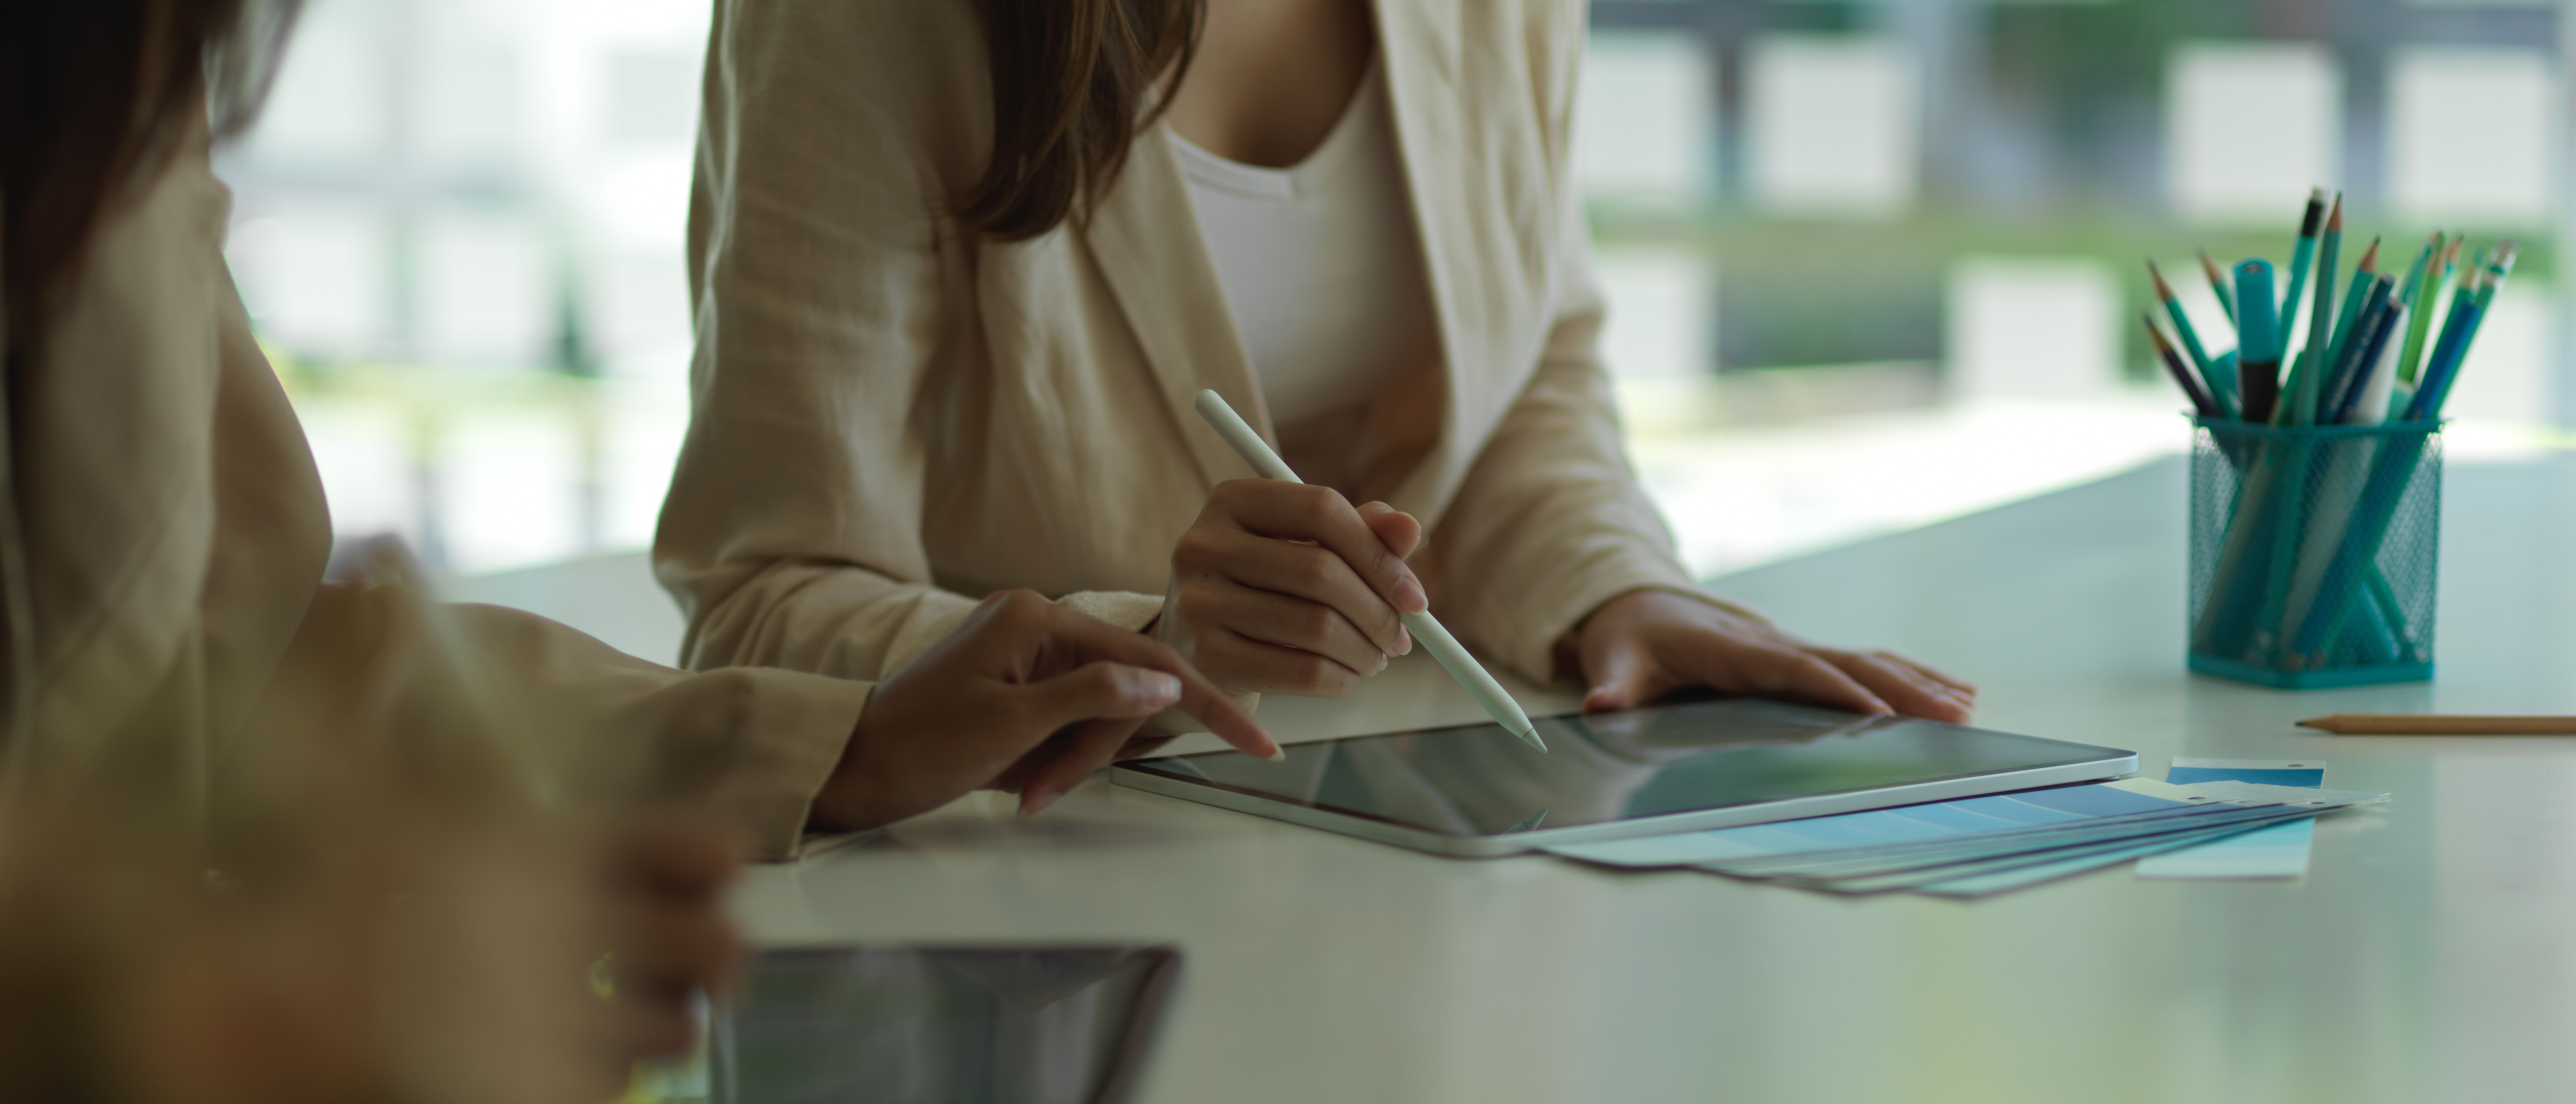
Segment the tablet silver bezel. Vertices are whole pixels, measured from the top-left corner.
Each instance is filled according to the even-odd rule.
[[[1838,793],[1789,798],[1751,804],[1603,823],[1475,836],[1450,835],[1229,788],[1213,782],[1181,778],[1119,763],[1111,772],[1112,784],[1443,856],[1477,858],[1504,857],[1549,846],[1705,830],[1972,797],[2056,785],[2116,779],[2139,771],[2136,753],[2096,748],[2108,754],[2096,759]],[[1375,738],[1363,734],[1310,743]],[[2048,741],[2072,748],[2092,747],[2063,741]]]

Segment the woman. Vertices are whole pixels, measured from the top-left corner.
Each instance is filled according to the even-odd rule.
[[[1534,679],[1581,678],[1588,709],[1623,709],[1684,685],[1793,696],[1860,711],[1966,719],[1974,688],[1898,657],[1815,647],[1693,586],[1625,460],[1597,344],[1602,312],[1567,162],[1583,6],[1548,0],[922,0],[869,4],[720,0],[711,45],[690,242],[698,329],[695,415],[656,543],[658,572],[688,610],[690,664],[760,663],[866,679],[901,663],[992,588],[1023,586],[1172,643],[1228,691],[1339,695],[1410,647],[1396,614],[1432,605],[1457,634]],[[1272,437],[1313,487],[1260,482],[1190,412],[1199,389],[1213,388]]]
[[[504,608],[420,605],[396,570],[337,584],[323,580],[333,541],[321,489],[294,414],[253,340],[219,253],[229,196],[209,172],[210,143],[247,125],[293,7],[228,0],[8,0],[0,9],[0,334],[7,375],[0,400],[0,790],[69,796],[93,789],[131,795],[176,827],[222,819],[234,772],[283,726],[409,733],[464,708],[523,738],[499,754],[521,767],[526,791],[616,808],[677,803],[720,811],[767,857],[792,856],[807,829],[875,828],[997,782],[1019,790],[1033,812],[1123,749],[1143,717],[1178,703],[1249,753],[1276,752],[1264,733],[1169,649],[1023,594],[997,594],[913,664],[872,685],[768,669],[684,673],[625,656],[563,626]]]
[[[1022,593],[996,593],[910,664],[873,685],[776,670],[677,671],[625,656],[571,629],[508,609],[426,605],[393,556],[357,556],[354,576],[326,583],[333,539],[320,485],[294,413],[254,341],[220,254],[229,195],[209,172],[210,145],[248,126],[294,5],[240,0],[0,0],[0,647],[0,807],[68,809],[59,822],[115,824],[118,848],[180,872],[171,892],[247,928],[171,928],[200,997],[153,1009],[214,1040],[279,1027],[232,998],[274,982],[297,1027],[355,1044],[373,1015],[487,1031],[529,1008],[341,1007],[378,981],[471,1002],[510,996],[477,990],[454,954],[328,964],[334,954],[387,939],[454,938],[535,974],[529,984],[614,1011],[609,1055],[671,1050],[687,1038],[686,995],[721,980],[735,949],[720,908],[734,848],[653,816],[595,846],[557,848],[534,832],[580,837],[564,810],[710,810],[766,857],[792,856],[804,831],[883,826],[988,784],[1018,790],[1033,813],[1124,749],[1143,718],[1176,704],[1254,755],[1277,751],[1255,724],[1169,648]],[[548,928],[544,947],[524,942],[478,886],[492,879],[559,890],[586,919]],[[281,1028],[251,1050],[208,1042],[199,1055],[255,1082],[334,1071]],[[10,940],[38,973],[0,961],[0,1001],[83,961]],[[0,870],[0,930],[55,906],[47,893],[17,894]],[[73,1063],[114,1052],[116,1043],[76,1036],[123,1023],[54,1025],[96,1048],[48,1055]],[[414,1072],[465,1045],[452,1037],[423,1052],[373,1056]],[[602,1005],[581,981],[604,948],[618,1004]],[[307,949],[281,958],[234,955],[233,934]],[[327,941],[275,934],[272,925],[316,925]],[[306,1099],[278,1090],[191,1098]],[[397,815],[407,802],[440,811],[428,820]],[[44,1011],[5,1007],[0,1020],[26,1022]]]
[[[298,656],[360,679],[396,679],[421,639],[456,640],[488,696],[543,719],[551,783],[578,796],[716,804],[743,826],[764,856],[790,856],[807,828],[875,828],[999,779],[1020,784],[1033,811],[1122,748],[1140,715],[1180,701],[1248,751],[1270,754],[1269,740],[1170,651],[1022,595],[998,595],[923,662],[875,686],[774,670],[736,669],[692,675],[627,657],[562,626],[504,608],[457,607],[444,634],[403,613],[401,587],[324,584],[333,541],[321,489],[294,414],[253,340],[219,253],[229,195],[209,172],[209,142],[247,126],[292,7],[230,0],[110,0],[74,5],[9,0],[0,186],[6,296],[6,496],[0,496],[0,603],[7,631],[0,766],[19,787],[76,783],[98,771],[149,768],[178,805],[202,802],[250,707]]]

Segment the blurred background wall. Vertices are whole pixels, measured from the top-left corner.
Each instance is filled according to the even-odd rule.
[[[1613,312],[1607,342],[1644,470],[1699,571],[1716,573],[2077,483],[2185,447],[2178,397],[2153,371],[2135,316],[2150,303],[2142,259],[2160,261],[2216,346],[2229,342],[2192,253],[2285,260],[2307,188],[2339,186],[2348,196],[2347,266],[2371,234],[2386,235],[2383,268],[2402,268],[2433,228],[2522,241],[2524,257],[2461,378],[2455,456],[2557,447],[2576,416],[2558,246],[2569,218],[2566,67],[2576,36],[2557,0],[1595,0],[1577,155]],[[643,547],[685,422],[689,326],[681,242],[708,8],[701,0],[314,0],[266,121],[218,166],[238,192],[230,254],[245,295],[309,426],[342,532],[403,532],[433,564],[467,575]]]

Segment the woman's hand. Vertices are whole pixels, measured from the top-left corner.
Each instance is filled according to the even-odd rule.
[[[1221,483],[1174,550],[1172,583],[1153,632],[1230,693],[1273,692],[1339,698],[1413,645],[1398,615],[1427,609],[1427,594],[1403,560],[1420,544],[1421,528],[1413,518],[1377,501],[1355,508],[1331,488],[1254,478]]]
[[[1704,685],[1726,692],[1794,699],[1861,713],[1900,713],[1958,724],[1971,718],[1975,686],[1889,652],[1849,652],[1812,645],[1763,622],[1704,601],[1666,591],[1636,591],[1606,602],[1580,625],[1570,642],[1589,690],[1582,706],[1587,712],[1632,708],[1682,686]]]
[[[840,762],[814,802],[812,818],[821,827],[854,830],[879,827],[931,809],[976,788],[996,787],[1019,792],[1023,814],[1035,814],[1107,762],[1150,749],[1162,740],[1129,741],[1146,719],[1175,704],[1247,755],[1274,757],[1279,748],[1244,711],[1176,652],[1152,639],[1059,606],[1027,590],[994,594],[948,635],[874,689]]]

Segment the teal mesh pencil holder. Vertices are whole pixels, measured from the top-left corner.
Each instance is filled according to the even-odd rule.
[[[2191,670],[2289,690],[2426,680],[2432,678],[2441,481],[2441,436],[2435,423],[2397,423],[2374,426],[2275,427],[2197,418],[2190,501]]]

